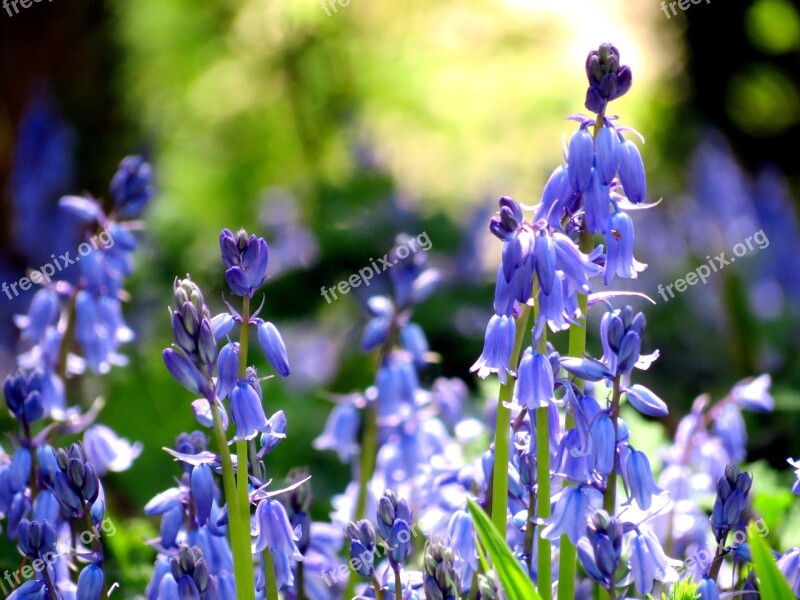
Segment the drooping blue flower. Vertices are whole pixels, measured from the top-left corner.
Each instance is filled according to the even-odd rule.
[[[579,485],[575,487],[567,487],[563,489],[556,503],[547,525],[542,531],[542,537],[549,540],[555,540],[565,533],[573,544],[577,544],[579,539],[586,533],[586,521],[591,502],[600,498],[601,494],[595,489],[586,485]]]
[[[265,321],[261,321],[258,326],[258,338],[260,346],[266,357],[275,370],[283,377],[287,377],[290,373],[286,349],[282,338],[277,328],[271,322]]]
[[[346,401],[336,405],[330,413],[323,433],[313,441],[313,447],[318,450],[335,450],[342,463],[348,463],[358,454],[359,448],[357,441],[359,426],[359,413],[353,402]]]
[[[572,189],[575,193],[582,193],[588,191],[593,175],[594,153],[594,141],[592,135],[584,125],[579,130],[574,133],[570,140],[568,155],[568,173],[570,185]]]
[[[585,226],[590,233],[601,233],[605,234],[609,228],[609,221],[611,205],[611,194],[609,186],[602,184],[600,177],[596,174],[595,169],[592,169],[590,182],[583,195],[585,214]]]
[[[281,556],[302,562],[303,558],[297,547],[296,543],[299,539],[295,534],[291,526],[284,506],[278,501],[267,497],[258,504],[252,529],[252,534],[254,538],[252,551],[259,554],[267,548],[277,556]]]
[[[471,589],[472,575],[478,571],[478,560],[474,525],[469,510],[464,509],[454,512],[449,521],[447,535],[456,558],[456,564],[459,569],[460,574],[461,590],[466,591]]]
[[[699,594],[699,600],[719,600],[720,596],[718,587],[715,581],[707,577],[704,577],[699,583],[697,590]],[[745,598],[748,594],[744,594]]]
[[[491,373],[496,373],[501,382],[505,383],[507,379],[507,374],[511,369],[509,362],[514,345],[516,332],[514,317],[494,315],[487,326],[483,351],[480,357],[471,368],[471,372],[477,371],[478,377],[485,378]]]
[[[105,425],[94,425],[86,429],[83,440],[83,446],[87,459],[91,463],[100,478],[109,471],[116,472],[125,471],[130,468],[134,460],[141,454],[142,444],[138,442],[131,444],[129,440],[118,437],[114,431]]]
[[[539,353],[533,353],[529,347],[523,355],[519,365],[517,385],[514,392],[516,402],[532,411],[539,408],[546,407],[553,401],[554,393],[554,380],[552,367],[547,357]]]
[[[631,574],[637,593],[643,596],[652,592],[654,581],[665,581],[673,577],[675,573],[657,538],[651,529],[639,526],[632,532],[628,548],[630,558]]]
[[[646,180],[645,171],[640,153],[636,145],[630,140],[623,140],[620,135],[621,141],[618,147],[619,165],[619,177],[628,200],[634,204],[638,204],[642,202],[646,195]]]
[[[619,141],[616,130],[609,125],[605,125],[599,130],[595,139],[595,161],[596,173],[602,185],[610,185],[618,170],[619,164]]]
[[[239,381],[232,391],[229,399],[231,414],[236,430],[235,440],[248,440],[253,438],[260,432],[266,431],[268,426],[267,419],[264,413],[258,382],[253,379],[243,380]]]
[[[76,598],[79,600],[100,600],[103,591],[105,576],[102,568],[96,564],[91,564],[83,568],[79,576],[77,585]]]
[[[616,211],[610,217],[608,228],[605,236],[606,240],[606,261],[604,269],[604,285],[609,285],[615,276],[634,280],[642,270],[646,269],[646,265],[635,260],[633,256],[633,250],[635,238],[633,223],[629,215],[621,211]]]
[[[756,412],[771,412],[774,407],[774,400],[770,394],[771,378],[768,374],[763,374],[755,378],[747,379],[741,381],[735,385],[731,391],[731,395],[734,402],[742,408]]]
[[[607,475],[614,470],[616,454],[616,432],[612,421],[607,411],[600,411],[591,426],[591,452],[592,450],[591,460],[592,468],[602,475]]]
[[[636,450],[628,444],[622,446],[623,451],[621,461],[623,479],[630,493],[629,502],[635,501],[641,510],[648,510],[652,504],[652,496],[661,494],[663,490],[657,486],[654,480],[649,460],[644,452]]]
[[[800,548],[794,547],[783,554],[777,563],[778,568],[787,580],[792,591],[796,597],[800,597]]]

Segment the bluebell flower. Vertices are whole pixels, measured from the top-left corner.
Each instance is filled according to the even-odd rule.
[[[258,326],[258,337],[259,343],[266,357],[275,370],[283,377],[287,377],[290,373],[286,349],[280,333],[272,323],[267,321],[261,321]]]
[[[372,296],[367,302],[367,307],[372,317],[368,322],[362,335],[361,342],[361,350],[366,352],[382,346],[385,342],[393,321],[395,313],[395,308],[391,300],[384,296]]]
[[[646,178],[642,158],[636,145],[630,140],[622,140],[618,147],[619,165],[619,177],[626,195],[629,201],[635,204],[641,203],[644,199],[646,194]]]
[[[764,374],[755,378],[742,380],[733,387],[731,391],[731,396],[733,400],[739,407],[756,412],[771,412],[774,407],[774,400],[770,394],[771,380],[769,374]]]
[[[406,252],[418,242],[421,249],[425,250],[425,245],[418,239],[422,236],[427,237],[427,233],[422,233],[415,239],[403,234],[397,236],[395,245],[389,253],[389,261],[393,266],[389,271],[389,275],[392,282],[394,302],[399,312],[426,299],[435,289],[438,285],[440,280],[440,273],[435,269],[428,267],[428,261],[427,252],[414,252],[406,258],[401,258],[398,253],[399,248],[405,248]],[[428,250],[430,247],[430,239],[427,239]]]
[[[90,564],[81,570],[78,580],[76,596],[79,600],[100,600],[103,591],[105,575],[102,568],[96,564]]]
[[[260,553],[266,549],[270,550],[276,558],[280,557],[300,561],[304,560],[298,549],[296,543],[299,539],[292,530],[285,508],[281,503],[270,498],[266,498],[259,503],[256,510],[252,533],[255,537],[252,548],[253,553]],[[288,580],[285,585],[292,586],[292,581]]]
[[[699,582],[697,590],[699,594],[699,600],[719,600],[720,598],[719,590],[714,580],[707,577],[705,577]],[[747,594],[743,595],[747,597]]]
[[[57,292],[50,288],[44,286],[33,295],[27,314],[23,315],[14,315],[14,322],[21,332],[21,339],[37,343],[43,339],[48,327],[55,325],[60,312],[60,304]]]
[[[713,412],[713,419],[712,430],[720,439],[727,453],[730,460],[737,463],[744,460],[746,456],[746,448],[747,437],[745,425],[740,409],[735,404],[725,403],[717,406]]]
[[[399,414],[403,406],[415,406],[417,392],[420,386],[417,374],[413,364],[406,353],[398,352],[393,352],[385,357],[376,375],[376,382],[378,415],[382,417],[395,416]]]
[[[378,501],[377,519],[378,531],[381,537],[390,547],[389,560],[393,569],[397,571],[401,568],[411,550],[411,537],[412,512],[406,501],[397,497],[393,490],[388,489]]]
[[[637,527],[632,533],[629,543],[628,551],[630,559],[631,575],[637,593],[641,595],[649,594],[653,588],[654,581],[665,581],[675,578],[677,575],[669,560],[665,554],[657,537],[649,528]]]
[[[796,597],[800,597],[800,548],[794,547],[783,554],[777,562],[778,568],[787,580],[792,591]]]
[[[581,126],[572,136],[569,143],[568,160],[568,175],[571,188],[576,193],[582,193],[587,191],[590,185],[593,175],[594,153],[594,141],[592,135],[585,126]]]
[[[215,494],[215,486],[213,472],[211,468],[208,464],[198,464],[192,469],[191,476],[191,483],[192,497],[194,501],[196,509],[196,516],[198,523],[202,526],[208,522],[211,512]]]
[[[205,375],[198,369],[194,362],[179,349],[167,348],[162,353],[165,366],[175,380],[190,391],[197,394],[210,395],[213,393]]]
[[[654,417],[662,417],[668,414],[667,404],[647,388],[639,384],[628,385],[620,389],[625,393],[629,404],[638,411],[643,414]]]
[[[635,501],[641,510],[648,510],[652,504],[652,497],[663,492],[654,481],[651,466],[646,454],[633,448],[628,443],[622,446],[623,450],[621,460],[623,479],[630,493],[629,502]]]
[[[605,236],[606,240],[606,260],[604,270],[604,284],[608,286],[615,276],[630,279],[636,279],[639,272],[645,269],[646,265],[635,260],[633,256],[633,250],[635,238],[632,220],[626,212],[616,211],[610,217],[608,228]]]
[[[261,447],[258,453],[259,458],[262,458],[276,448],[282,440],[286,438],[287,420],[285,414],[282,410],[279,410],[268,419],[266,428],[263,432],[260,439]]]
[[[504,196],[499,199],[500,209],[496,215],[490,221],[489,228],[492,233],[504,242],[512,240],[516,236],[524,221],[524,217],[520,205],[516,201],[509,197]]]
[[[585,106],[590,111],[599,114],[604,114],[608,103],[624,95],[632,87],[632,74],[629,66],[621,65],[619,51],[612,44],[604,43],[599,46],[598,50],[591,51],[587,57],[586,64],[586,72],[589,83],[589,87],[586,94]]]
[[[600,177],[596,174],[595,169],[592,169],[590,182],[583,195],[585,214],[585,218],[584,222],[587,229],[590,233],[601,233],[605,234],[609,228],[609,223],[611,203],[611,194],[609,186],[602,184]]]
[[[429,362],[427,357],[429,349],[428,343],[423,330],[418,324],[411,322],[404,324],[400,329],[400,341],[403,348],[412,354],[415,364],[419,367],[423,367]]]
[[[556,503],[547,525],[542,531],[542,537],[549,540],[555,540],[565,533],[574,546],[577,542],[586,532],[586,520],[591,503],[599,499],[602,495],[592,487],[584,485],[579,485],[575,487],[567,487],[563,489]]]
[[[456,558],[456,565],[459,570],[461,587],[462,591],[469,591],[471,587],[472,577],[478,570],[478,560],[474,526],[468,510],[464,509],[454,512],[449,521],[447,535]]]
[[[46,521],[31,521],[24,519],[19,523],[18,534],[18,545],[20,550],[24,555],[33,560],[40,559],[52,559],[56,552],[56,544],[57,538],[55,530],[51,524]]]
[[[616,451],[616,433],[613,422],[606,411],[600,411],[591,426],[591,460],[592,468],[602,475],[607,475],[613,471],[615,465]]]
[[[267,431],[267,419],[264,413],[260,391],[260,387],[256,381],[240,380],[231,392],[229,399],[231,414],[236,430],[235,440],[250,440],[260,432]]]
[[[340,460],[344,463],[349,463],[359,450],[357,439],[359,428],[359,411],[352,402],[346,401],[336,405],[330,413],[323,433],[313,441],[313,447],[318,450],[335,450]]]
[[[223,261],[226,267],[225,277],[232,292],[238,296],[251,298],[255,293],[265,282],[268,264],[268,247],[265,240],[254,235],[249,235],[244,229],[240,229],[235,235],[228,229],[223,229],[220,235],[220,247]]]
[[[617,133],[613,126],[606,125],[600,128],[595,139],[595,160],[596,174],[599,178],[601,184],[606,185],[610,185],[618,170],[619,164],[619,141]]]
[[[118,437],[116,433],[105,425],[95,425],[88,428],[84,434],[83,441],[83,446],[87,459],[93,466],[97,475],[101,477],[109,471],[116,472],[121,472],[129,469],[135,459],[141,454],[142,446],[139,442],[131,444],[129,440]]]
[[[220,399],[226,399],[236,385],[238,378],[239,354],[239,346],[238,342],[229,342],[220,350],[218,358],[218,376],[216,382],[216,397]]]
[[[110,187],[111,195],[114,201],[117,213],[120,217],[129,218],[134,218],[139,216],[155,192],[152,182],[152,167],[140,156],[126,156],[121,162],[118,170],[112,179]]]
[[[487,326],[484,347],[481,356],[471,368],[471,372],[477,371],[479,377],[485,378],[491,373],[496,373],[501,382],[505,383],[507,379],[507,374],[511,369],[509,362],[514,345],[516,332],[514,317],[493,315]]]
[[[560,231],[562,227],[561,220],[564,215],[567,205],[571,203],[575,194],[570,184],[570,179],[568,167],[561,165],[555,169],[548,180],[542,193],[541,201],[534,216],[534,222],[543,221],[553,230]]]
[[[514,392],[516,402],[532,411],[538,408],[546,407],[554,400],[554,380],[552,367],[547,357],[539,353],[533,353],[529,347],[523,355],[519,365],[517,385]]]

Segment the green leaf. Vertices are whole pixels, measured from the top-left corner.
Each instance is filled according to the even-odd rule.
[[[662,594],[662,600],[696,600],[700,597],[699,584],[693,582],[688,579],[684,579],[677,582],[671,586],[669,596]]]
[[[470,499],[468,506],[475,528],[482,543],[485,547],[492,562],[507,600],[542,600],[522,566],[512,553],[506,542],[497,531],[483,510]]]
[[[751,535],[750,540],[751,551],[756,573],[759,579],[759,589],[762,597],[772,600],[795,600],[795,597],[783,575],[779,570],[770,550],[763,538],[757,535]]]

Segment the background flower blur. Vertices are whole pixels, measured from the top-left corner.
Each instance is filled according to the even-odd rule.
[[[110,581],[120,580],[125,594],[145,588],[154,554],[140,539],[155,535],[157,524],[141,517],[140,506],[173,481],[160,447],[173,445],[177,432],[196,428],[183,391],[163,366],[160,351],[172,341],[166,323],[174,275],[191,271],[214,315],[225,309],[216,240],[222,227],[245,227],[268,241],[271,267],[264,311],[280,323],[293,376],[270,384],[267,413],[284,410],[291,431],[269,466],[279,480],[295,465],[308,465],[316,495],[312,515],[324,519],[332,496],[346,487],[351,471],[331,452],[317,452],[311,442],[322,434],[334,398],[369,387],[372,377],[359,346],[367,297],[392,288],[387,274],[330,304],[318,292],[388,252],[399,233],[428,232],[432,247],[426,259],[443,275],[438,289],[413,314],[440,359],[424,371],[425,379],[461,377],[470,385],[475,415],[497,388],[468,375],[481,350],[500,252],[486,225],[501,194],[533,206],[574,124],[558,117],[583,110],[585,81],[576,68],[601,41],[613,40],[634,72],[636,91],[615,102],[610,112],[623,114],[648,140],[640,148],[647,168],[649,200],[664,199],[657,210],[636,212],[637,259],[649,266],[636,280],[617,280],[617,286],[647,294],[658,303],[647,308],[646,347],[660,349],[658,367],[640,374],[671,406],[666,427],[636,423],[636,447],[653,458],[703,391],[721,398],[739,379],[763,372],[772,375],[773,413],[746,413],[749,470],[758,484],[755,506],[781,539],[800,541],[800,503],[792,502],[789,456],[800,457],[800,309],[800,227],[798,217],[800,154],[793,149],[800,130],[800,12],[790,0],[710,3],[665,20],[658,3],[575,0],[444,0],[397,3],[356,0],[329,15],[316,0],[210,0],[200,3],[183,0],[58,0],[0,18],[0,282],[15,282],[31,267],[79,245],[73,216],[55,209],[61,196],[106,188],[121,156],[139,153],[153,165],[158,194],[150,203],[127,289],[135,300],[122,308],[136,339],[120,349],[130,363],[102,378],[84,375],[72,403],[88,407],[98,394],[106,399],[102,422],[144,449],[130,469],[104,478],[117,534],[108,539]],[[657,290],[762,229],[771,244],[664,303]],[[9,300],[0,296],[0,376],[13,373],[19,341],[12,315],[27,313],[34,290]],[[19,564],[13,541],[0,540],[0,568]],[[597,326],[589,326],[589,348],[598,355]],[[12,429],[12,417],[1,410],[0,428]]]

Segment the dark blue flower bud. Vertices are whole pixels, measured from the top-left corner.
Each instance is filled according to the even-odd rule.
[[[617,371],[617,375],[625,374],[629,374],[638,360],[641,348],[641,339],[637,333],[633,331],[628,331],[622,339],[618,355]]]
[[[110,189],[118,214],[123,217],[132,218],[139,216],[155,192],[152,183],[152,168],[141,156],[127,156],[121,162],[118,170],[112,179]]]
[[[101,567],[95,564],[90,564],[83,569],[80,574],[78,580],[76,595],[76,600],[100,600],[104,585],[104,573]]]
[[[238,379],[239,349],[239,344],[235,342],[230,342],[221,349],[218,359],[218,377],[216,383],[216,394],[218,398],[225,399],[233,389]]]
[[[626,195],[631,202],[635,204],[641,203],[644,199],[646,195],[646,177],[643,162],[639,151],[636,145],[629,139],[619,145],[619,176]]]
[[[490,231],[496,236],[504,241],[510,240],[523,222],[523,217],[521,209],[518,203],[512,199],[504,196],[500,198],[499,202],[501,207],[496,216],[491,219],[490,224]]]
[[[412,537],[409,523],[402,519],[397,519],[392,526],[391,530],[387,539],[391,548],[390,557],[390,561],[394,565],[402,565],[405,561],[410,553],[411,549],[411,539]]]
[[[257,289],[261,287],[266,279],[266,275],[268,264],[268,247],[266,241],[253,235],[248,236],[247,232],[242,229],[235,236],[225,228],[220,235],[220,246],[223,260],[227,268],[225,276],[231,290],[238,296],[251,298]]]
[[[594,158],[594,142],[591,134],[586,127],[582,127],[574,133],[570,140],[568,154],[568,175],[571,188],[576,193],[583,193],[589,188],[592,177]]]
[[[205,377],[200,371],[192,360],[191,360],[181,351],[176,350],[172,348],[166,348],[162,354],[165,365],[173,378],[191,392],[206,396],[212,393]]]
[[[613,377],[613,374],[599,361],[589,358],[584,359],[572,357],[563,357],[561,360],[561,366],[571,374],[581,379],[588,381],[600,381],[601,379]]]
[[[179,503],[175,503],[170,509],[163,513],[160,529],[161,543],[163,547],[168,548],[175,546],[177,537],[184,523],[185,517],[184,507]]]
[[[623,389],[631,406],[641,413],[653,417],[662,417],[668,415],[668,409],[663,400],[662,400],[646,387],[639,384],[634,384]]]
[[[263,321],[258,325],[258,337],[259,343],[266,357],[275,370],[283,377],[287,377],[290,373],[287,354],[285,346],[281,336],[277,328],[271,322]]]
[[[587,109],[598,114],[604,114],[608,102],[618,98],[627,93],[632,84],[632,75],[629,67],[620,64],[620,58],[618,50],[611,44],[604,43],[596,50],[591,51],[587,57],[586,64],[586,72],[589,83],[589,87],[587,91],[585,105]]]
[[[216,341],[218,342],[225,338],[232,329],[235,323],[234,317],[229,313],[222,313],[211,318],[211,325]]]

